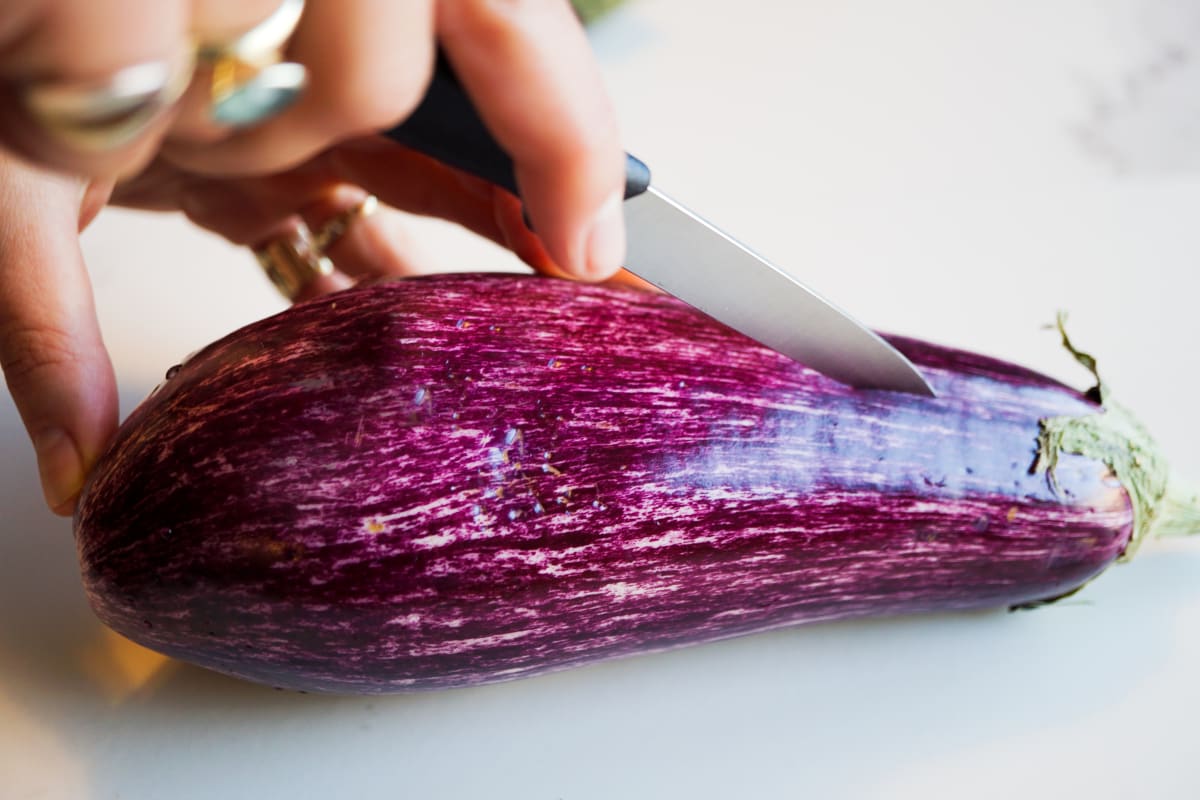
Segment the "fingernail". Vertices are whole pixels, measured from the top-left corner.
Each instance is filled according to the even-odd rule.
[[[35,436],[33,442],[37,457],[40,477],[46,502],[51,509],[59,513],[68,513],[72,510],[68,505],[82,489],[84,474],[82,459],[72,438],[64,430],[53,428],[42,431]]]
[[[587,268],[588,277],[598,279],[610,277],[624,264],[626,244],[622,198],[620,193],[611,196],[601,207],[594,218],[588,243],[587,254],[588,259]]]

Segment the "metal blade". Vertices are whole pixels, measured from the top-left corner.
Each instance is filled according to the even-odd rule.
[[[878,335],[780,269],[653,187],[624,203],[628,235],[627,269],[739,332],[838,381],[860,388],[893,390],[934,397],[934,392],[912,363]]]

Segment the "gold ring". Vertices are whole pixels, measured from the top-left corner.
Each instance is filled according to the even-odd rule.
[[[211,78],[209,114],[216,124],[233,127],[243,127],[260,122],[281,112],[297,100],[307,85],[307,70],[303,65],[282,60],[287,43],[298,25],[304,9],[305,0],[282,0],[280,6],[266,19],[250,30],[230,40],[219,42],[206,42],[199,45],[197,55],[201,63],[208,67]]]
[[[369,195],[356,205],[336,215],[314,233],[302,222],[286,234],[254,249],[254,253],[260,265],[277,290],[289,301],[295,301],[316,279],[332,274],[334,267],[325,251],[338,241],[356,220],[372,215],[379,205],[375,195]]]
[[[314,235],[314,240],[319,250],[323,252],[339,240],[356,220],[372,216],[378,208],[378,201],[375,195],[367,195],[360,202],[336,215],[325,223]]]

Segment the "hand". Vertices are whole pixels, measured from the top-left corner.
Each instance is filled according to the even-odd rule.
[[[101,178],[130,176],[158,157],[196,174],[229,175],[271,174],[299,165],[334,143],[392,127],[417,107],[431,74],[435,51],[440,44],[494,136],[513,158],[520,192],[550,256],[567,274],[599,280],[615,273],[623,259],[624,235],[620,207],[625,165],[613,114],[581,28],[566,0],[309,0],[288,46],[287,58],[307,67],[310,83],[299,101],[276,117],[247,129],[219,129],[205,123],[211,89],[202,68],[182,100],[128,144],[108,151],[81,150],[50,135],[29,112],[28,98],[48,86],[86,86],[136,64],[189,65],[192,40],[227,39],[270,15],[281,0],[0,0],[0,144],[34,162],[61,172]]]
[[[103,345],[77,235],[107,202],[160,211],[181,210],[196,223],[238,244],[253,245],[275,237],[291,226],[303,223],[314,229],[358,203],[370,192],[390,207],[357,221],[327,251],[338,271],[313,283],[298,300],[346,287],[356,279],[437,272],[436,260],[422,255],[404,231],[397,209],[451,220],[510,249],[541,273],[563,275],[523,220],[521,203],[507,192],[380,138],[353,141],[329,150],[294,169],[272,175],[220,178],[191,173],[161,160],[127,183],[85,182],[40,170],[0,153],[0,360],[10,389],[35,446],[46,502],[57,513],[70,515],[85,477],[117,428],[117,386]]]
[[[601,279],[614,273],[623,258],[624,240],[619,200],[623,182],[623,155],[608,104],[582,34],[565,2],[550,0],[499,3],[480,0],[432,0],[380,3],[310,0],[287,56],[306,65],[313,81],[301,101],[273,120],[248,130],[214,132],[194,124],[198,97],[191,89],[179,106],[122,149],[104,153],[81,153],[41,135],[21,106],[21,87],[36,77],[85,78],[108,74],[122,65],[169,57],[188,30],[243,29],[247,13],[267,14],[277,1],[232,0],[8,0],[0,30],[0,141],[24,159],[0,153],[0,364],[36,450],[46,501],[57,513],[71,514],[84,479],[117,427],[117,399],[112,368],[101,340],[76,234],[107,201],[163,210],[175,209],[237,243],[255,244],[302,220],[317,226],[371,192],[396,208],[448,218],[507,246],[541,272]],[[437,41],[444,49],[495,136],[514,158],[518,183],[540,240],[523,225],[520,203],[508,194],[370,134],[399,122],[419,102]],[[342,287],[356,277],[429,271],[397,226],[395,216],[384,213],[359,223],[329,252],[341,272],[310,288],[315,293]]]

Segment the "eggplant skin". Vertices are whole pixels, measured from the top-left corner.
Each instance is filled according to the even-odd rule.
[[[1133,520],[1129,496],[1100,461],[1064,454],[1057,465],[1057,488],[1032,471],[1040,417],[1103,413],[1080,393],[1039,374],[989,358],[898,337],[891,341],[923,369],[938,398],[846,388],[741,336],[669,297],[526,276],[460,274],[398,281],[351,290],[299,306],[235,332],[189,359],[130,416],[84,490],[75,525],[85,587],[96,614],[118,632],[157,651],[229,674],[284,688],[345,693],[379,693],[474,685],[816,620],[1030,603],[1072,591],[1112,563],[1129,541]]]

